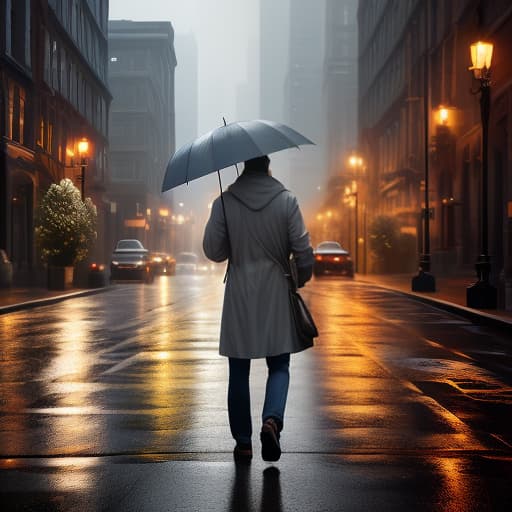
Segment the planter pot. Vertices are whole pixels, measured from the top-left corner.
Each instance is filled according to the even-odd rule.
[[[66,267],[54,266],[48,266],[48,289],[53,290],[64,290],[72,288],[73,284],[73,266]]]

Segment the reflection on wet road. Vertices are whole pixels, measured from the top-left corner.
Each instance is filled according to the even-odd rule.
[[[261,463],[255,442],[256,456],[250,468],[234,466],[225,406],[227,364],[218,354],[218,337],[223,288],[221,276],[163,276],[152,285],[120,284],[105,293],[66,301],[56,305],[0,316],[1,371],[0,434],[0,481],[3,497],[25,505],[56,500],[55,510],[68,510],[87,497],[87,510],[206,510],[212,502],[220,510],[339,510],[342,504],[354,510],[400,510],[415,506],[417,510],[493,510],[494,500],[509,504],[503,494],[512,473],[512,337],[477,327],[460,318],[381,289],[344,279],[320,279],[308,284],[303,294],[315,315],[320,333],[315,349],[293,356],[291,385],[283,443],[284,454],[278,470]],[[257,360],[252,372],[254,430],[258,431],[265,373],[264,363]],[[371,508],[381,500],[388,500],[389,508]],[[172,492],[162,487],[162,478],[173,483]],[[193,505],[185,501],[193,494]]]

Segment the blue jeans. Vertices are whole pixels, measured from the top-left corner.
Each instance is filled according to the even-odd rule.
[[[233,437],[237,443],[246,444],[251,444],[252,429],[249,380],[251,359],[229,358],[228,414],[231,431]],[[284,416],[289,384],[289,370],[290,354],[283,354],[266,358],[268,370],[264,405],[262,415],[262,422],[272,417],[276,422],[280,431],[283,427]]]

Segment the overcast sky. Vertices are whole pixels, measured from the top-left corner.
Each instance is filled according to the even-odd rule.
[[[199,132],[203,133],[214,128],[222,122],[222,116],[229,120],[236,120],[236,94],[237,86],[247,81],[250,73],[249,66],[259,66],[258,58],[253,62],[248,62],[249,44],[259,38],[259,0],[110,0],[110,19],[123,19],[151,21],[162,20],[171,22],[176,33],[186,34],[191,33],[196,35],[198,47],[199,69]],[[256,106],[259,99],[254,98]]]
[[[198,136],[222,124],[223,115],[228,122],[237,120],[237,95],[240,87],[259,74],[259,58],[254,49],[259,40],[259,0],[109,0],[109,18],[139,21],[170,21],[176,34],[195,34],[197,43],[199,67]],[[194,237],[199,245],[202,234],[202,226],[209,214],[207,205],[219,192],[216,174],[176,188],[173,194],[175,207],[179,210],[179,203],[183,204],[184,213],[192,212],[197,220]],[[243,114],[249,112],[251,117],[259,117],[258,84],[254,84],[246,93],[249,99]],[[235,170],[227,169],[222,172],[224,189],[236,178]],[[181,135],[178,121],[176,128],[178,145],[186,142]],[[178,67],[175,80],[179,80],[180,55],[177,50]],[[253,61],[248,61],[251,54]]]

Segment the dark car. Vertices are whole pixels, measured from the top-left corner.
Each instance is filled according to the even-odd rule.
[[[139,251],[143,251],[148,252],[140,241],[136,239],[125,239],[118,241],[116,245],[115,252],[122,252]]]
[[[354,267],[353,262],[348,251],[342,248],[338,242],[332,241],[326,241],[319,244],[314,251],[315,261],[314,259],[313,274],[316,276],[327,274],[336,274],[345,275],[350,277],[354,277]]]
[[[123,280],[139,280],[148,283],[153,282],[154,276],[149,255],[148,250],[144,248],[141,242],[137,240],[120,240],[117,244],[115,249],[112,255],[110,269],[110,281]]]
[[[166,253],[156,252],[152,252],[150,256],[151,263],[154,273],[158,275],[174,275],[176,271],[176,260],[170,255]]]

